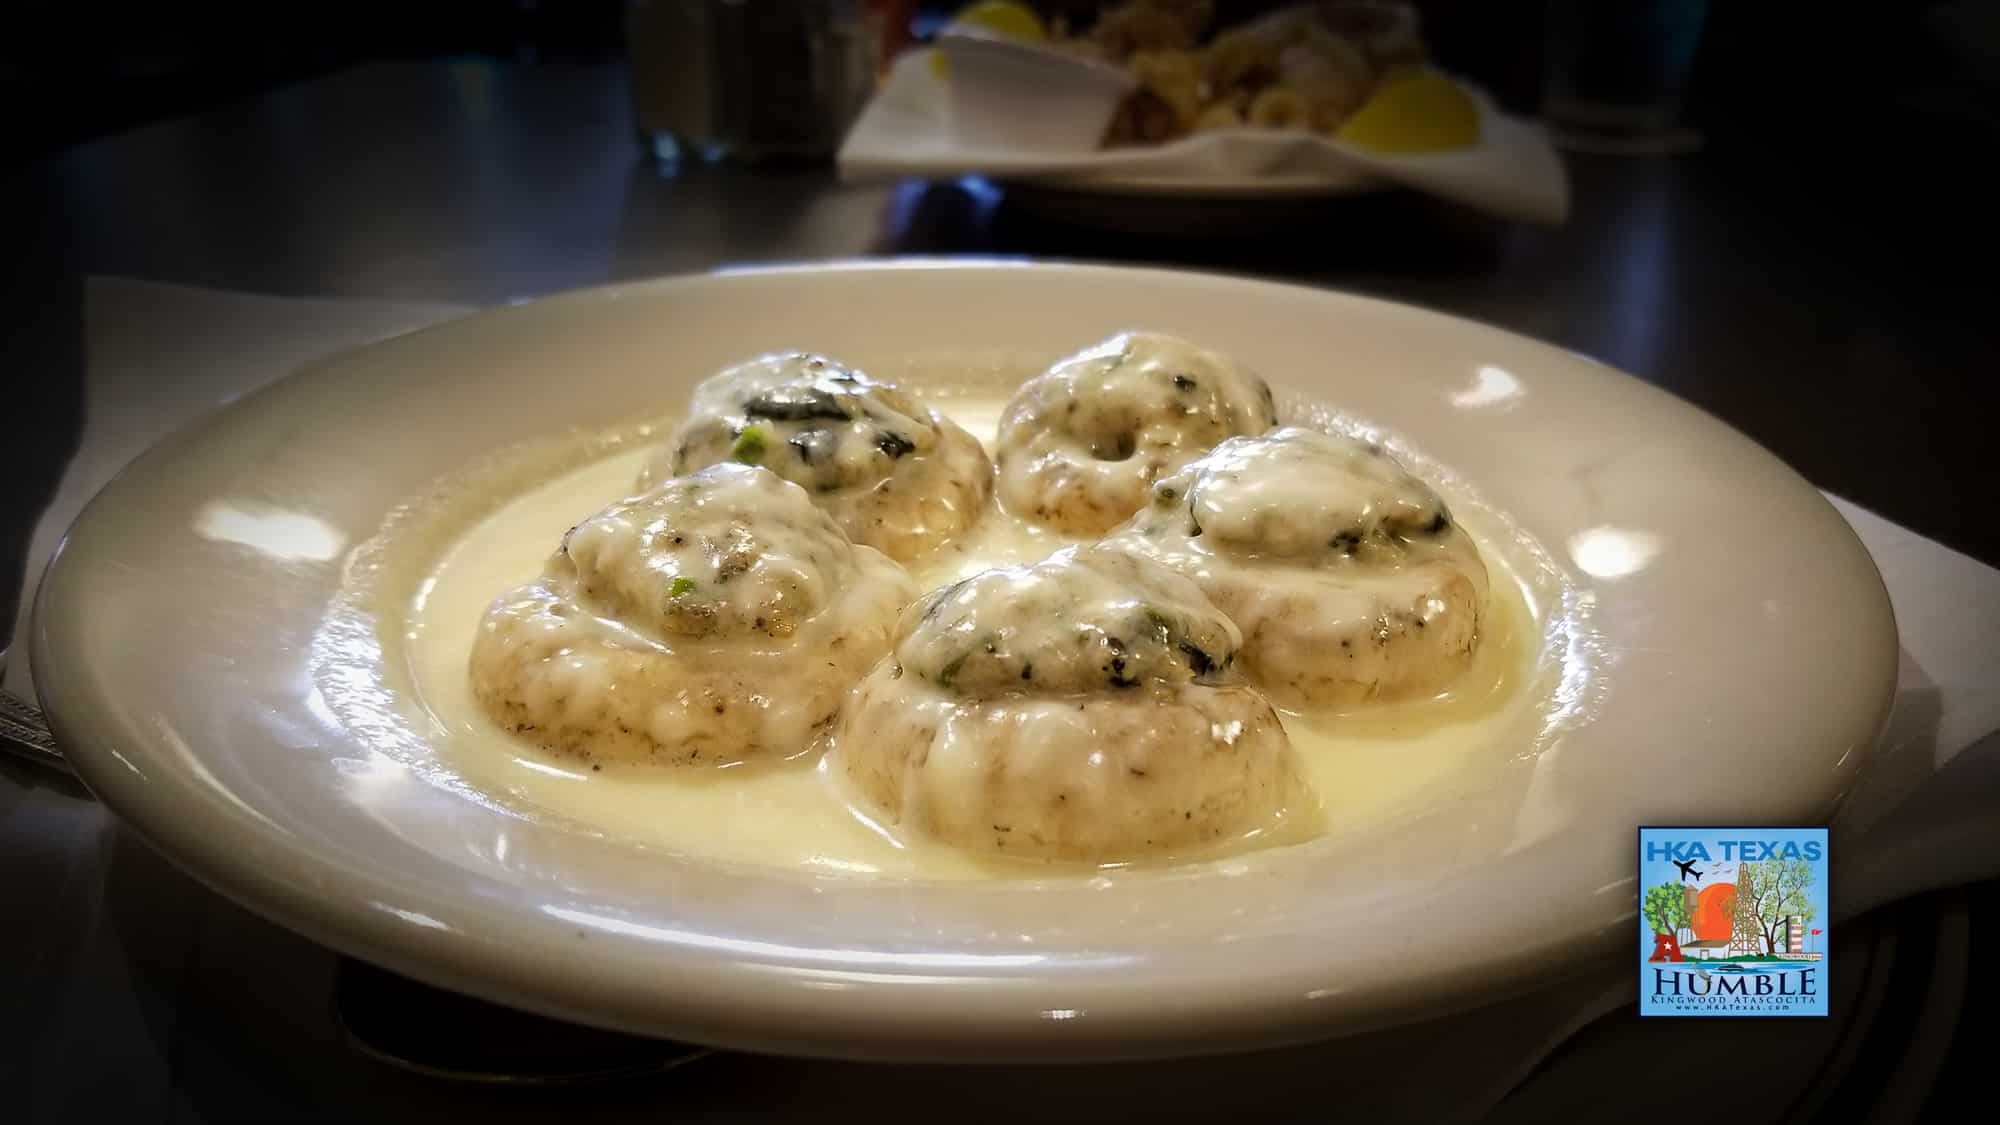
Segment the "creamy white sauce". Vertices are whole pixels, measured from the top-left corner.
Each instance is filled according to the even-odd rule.
[[[628,493],[652,447],[631,444],[536,486],[508,494],[402,588],[415,591],[399,604],[382,607],[385,660],[404,661],[418,698],[443,731],[431,740],[443,771],[525,817],[557,819],[676,853],[791,868],[955,880],[1046,871],[1046,866],[977,857],[919,839],[899,839],[857,812],[814,757],[716,768],[610,769],[598,773],[536,750],[497,728],[474,701],[466,670],[475,630],[495,594],[534,577],[565,529]],[[1487,767],[1523,752],[1551,705],[1545,675],[1531,675],[1543,646],[1534,585],[1519,567],[1518,538],[1498,515],[1443,489],[1460,524],[1479,542],[1492,575],[1491,614],[1473,665],[1437,698],[1359,708],[1347,714],[1282,718],[1318,800],[1317,814],[1298,818],[1300,834],[1336,847],[1340,838],[1415,812],[1485,774]],[[1073,541],[989,512],[971,533],[912,568],[920,591],[993,566],[1037,560]],[[1002,400],[936,396],[942,411],[990,444]]]

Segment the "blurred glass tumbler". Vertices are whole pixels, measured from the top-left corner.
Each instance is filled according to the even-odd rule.
[[[1544,113],[1559,132],[1614,139],[1640,139],[1669,132],[1677,123],[1707,11],[1707,0],[1551,0],[1548,8],[1544,96]]]
[[[641,143],[657,157],[812,158],[831,155],[874,89],[882,37],[882,6],[865,0],[627,0],[627,25],[635,115]]]

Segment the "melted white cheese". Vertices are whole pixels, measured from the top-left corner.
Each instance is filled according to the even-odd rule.
[[[826,357],[800,353],[781,353],[761,357],[711,376],[694,389],[689,418],[646,466],[640,487],[729,460],[762,466],[805,488],[856,543],[872,546],[899,560],[910,560],[962,532],[980,516],[991,488],[992,467],[980,442],[904,390]]]
[[[1230,359],[1177,338],[1156,333],[1123,333],[1063,360],[1021,386],[1005,408],[994,448],[998,467],[998,491],[1004,507],[1016,517],[1078,534],[1107,531],[1146,503],[1151,484],[1231,436],[1263,433],[1276,418],[1271,390],[1262,379]]]
[[[423,704],[441,726],[439,766],[528,817],[562,820],[680,854],[797,869],[942,879],[1014,876],[1048,870],[1047,866],[974,856],[918,839],[900,839],[864,817],[813,758],[710,769],[607,770],[598,774],[528,746],[495,726],[474,701],[465,668],[475,629],[495,593],[534,577],[549,549],[577,519],[628,493],[648,450],[627,449],[513,495],[465,531],[414,586],[399,647]],[[1523,723],[1534,725],[1542,700],[1522,687],[1535,656],[1537,628],[1530,595],[1507,552],[1486,550],[1493,580],[1492,613],[1472,666],[1437,698],[1361,708],[1346,714],[1282,717],[1320,809],[1296,829],[1335,847],[1340,838],[1411,813],[1519,748]],[[998,565],[1035,561],[1075,541],[1002,518],[986,518],[963,540],[923,560],[912,570],[920,591]],[[940,409],[990,443],[1001,401],[940,398]],[[1504,520],[1448,495],[1457,520],[1485,547],[1509,538]]]
[[[1154,505],[1171,511],[1180,503],[1206,539],[1245,554],[1323,560],[1339,552],[1349,554],[1379,538],[1397,537],[1403,555],[1435,520],[1442,531],[1446,517],[1432,490],[1373,445],[1288,426],[1261,437],[1230,439],[1189,469],[1156,486]]]

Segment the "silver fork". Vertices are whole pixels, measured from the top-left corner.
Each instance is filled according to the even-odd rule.
[[[40,710],[32,703],[0,688],[0,747],[18,757],[72,776],[73,771],[59,750]],[[0,647],[0,669],[5,669],[7,650]]]

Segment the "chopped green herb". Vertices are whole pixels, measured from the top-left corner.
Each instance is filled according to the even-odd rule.
[[[1143,619],[1148,626],[1161,633],[1170,635],[1173,628],[1173,621],[1166,613],[1157,607],[1148,605],[1142,608],[1141,614]]]
[[[882,430],[876,440],[876,445],[884,454],[893,460],[913,452],[916,448],[913,442],[892,431]]]
[[[670,585],[669,596],[673,598],[678,598],[693,591],[697,585],[695,581],[686,577],[675,577]]]
[[[754,465],[760,463],[767,446],[765,430],[756,424],[745,427],[738,435],[730,451],[730,459],[737,462]]]
[[[956,678],[968,658],[969,652],[960,655],[947,663],[940,671],[937,677],[937,681],[940,686],[948,688],[953,686]]]
[[[1206,652],[1191,642],[1183,641],[1177,647],[1188,658],[1191,671],[1199,678],[1209,675],[1217,666],[1213,658]],[[1224,665],[1226,665],[1229,657],[1225,656]]]
[[[848,420],[852,415],[831,393],[819,388],[810,386],[779,388],[771,390],[747,400],[744,405],[745,415],[783,421],[802,421],[812,419]]]

